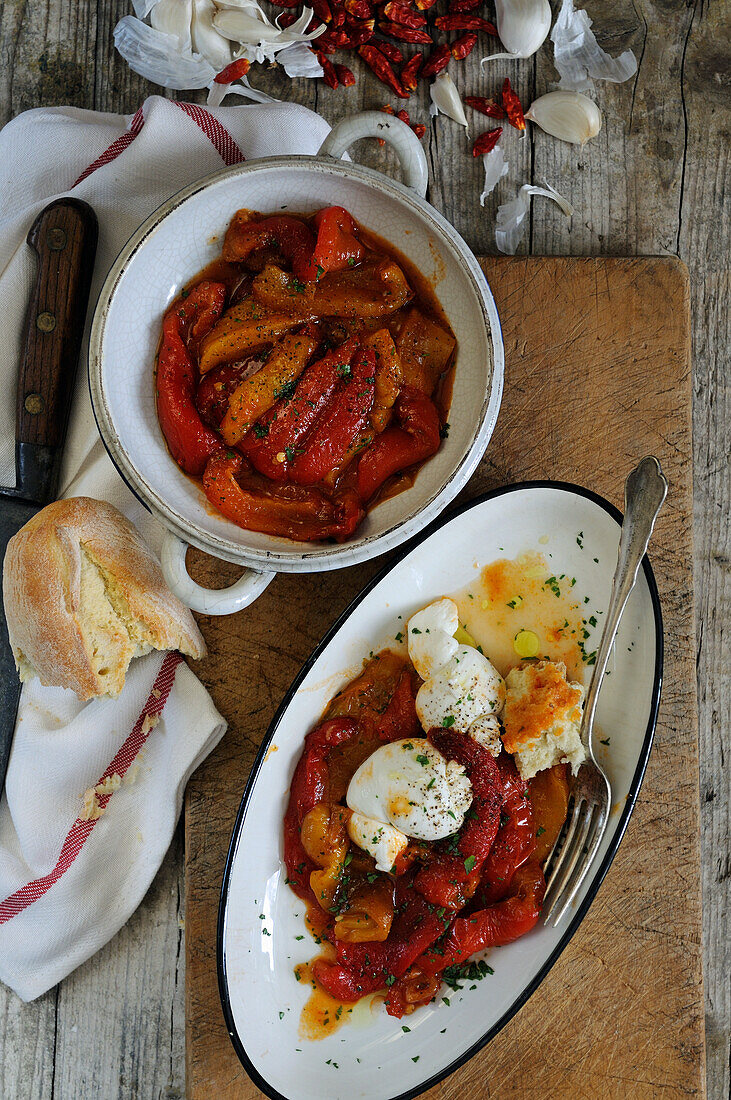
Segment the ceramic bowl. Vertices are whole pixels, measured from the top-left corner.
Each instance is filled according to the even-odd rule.
[[[556,570],[576,578],[576,588],[599,619],[608,602],[617,553],[621,516],[606,500],[578,487],[556,483],[534,483],[499,490],[468,504],[447,521],[425,533],[357,597],[315,651],[290,688],[265,738],[244,792],[234,830],[223,881],[218,928],[219,985],[228,1029],[237,1054],[259,1088],[276,1100],[408,1100],[461,1066],[499,1032],[538,986],[581,923],[615,855],[637,797],[651,747],[660,695],[663,645],[661,613],[653,574],[646,557],[624,614],[598,704],[599,757],[612,785],[613,805],[602,847],[567,919],[556,928],[539,924],[524,938],[485,954],[494,973],[457,991],[447,990],[408,1018],[409,1033],[383,1011],[367,1020],[353,1021],[319,1042],[302,1041],[297,1024],[310,988],[294,979],[293,966],[315,956],[318,949],[304,928],[304,906],[286,884],[282,858],[282,822],[292,775],[306,732],[316,724],[331,697],[355,675],[370,652],[391,645],[408,616],[436,598],[474,582],[481,567],[501,557],[513,558],[525,551],[540,551]],[[565,1005],[545,1007],[560,1019]]]
[[[422,147],[408,126],[377,111],[347,119],[333,130],[315,157],[297,156],[262,159],[239,164],[184,189],[161,206],[132,237],[116,261],[102,289],[91,329],[89,370],[92,401],[99,429],[109,454],[131,488],[169,530],[162,561],[171,587],[192,607],[212,614],[235,610],[252,601],[277,572],[325,571],[358,563],[389,550],[418,532],[454,498],[473,472],[488,443],[496,421],[503,385],[503,348],[496,306],[484,276],[469,248],[445,219],[425,201],[427,168]],[[162,314],[186,282],[219,254],[222,237],[233,213],[242,206],[268,213],[287,210],[306,213],[331,203],[345,206],[360,222],[392,243],[429,279],[456,335],[459,349],[450,414],[450,433],[437,454],[424,465],[411,488],[372,509],[354,538],[342,545],[297,542],[239,529],[211,508],[199,487],[181,472],[168,452],[156,417],[153,368]],[[184,568],[185,543],[251,569],[233,589],[212,593],[193,584]],[[402,184],[361,166],[339,160],[353,140],[378,135],[395,146],[406,182]]]

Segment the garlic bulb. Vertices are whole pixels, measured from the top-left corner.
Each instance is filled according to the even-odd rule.
[[[527,58],[535,54],[545,40],[550,29],[552,15],[549,0],[496,0],[496,23],[499,37],[507,52],[498,53],[482,59],[481,65],[490,60],[504,58]]]
[[[443,70],[430,85],[430,96],[432,102],[430,106],[430,115],[435,116],[440,113],[445,114],[467,130],[468,124],[464,111],[463,104],[456,87],[451,77],[447,72]]]
[[[560,90],[547,93],[537,99],[525,113],[525,118],[535,123],[546,132],[559,139],[571,143],[583,145],[599,133],[602,123],[601,113],[595,102],[581,93]]]

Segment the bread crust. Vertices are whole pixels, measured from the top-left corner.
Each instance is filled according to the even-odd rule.
[[[151,649],[178,651],[198,659],[206,654],[205,643],[191,613],[168,589],[158,562],[130,521],[109,503],[85,497],[60,500],[39,511],[8,543],[3,570],[3,600],[12,649],[22,680],[37,675],[43,685],[70,688],[83,700],[103,695],[117,695],[122,688],[130,659]]]

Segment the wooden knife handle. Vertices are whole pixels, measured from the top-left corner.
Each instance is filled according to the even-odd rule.
[[[24,495],[43,504],[54,497],[61,450],[65,435],[83,333],[97,242],[97,218],[88,203],[72,198],[62,198],[52,203],[40,213],[29,232],[27,242],[38,256],[38,272],[27,315],[17,394],[16,433],[19,490]]]

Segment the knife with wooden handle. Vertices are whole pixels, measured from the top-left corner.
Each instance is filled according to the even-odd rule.
[[[91,207],[83,201],[64,197],[50,204],[39,214],[29,232],[26,243],[36,252],[38,261],[37,277],[27,314],[18,381],[16,408],[16,487],[0,487],[0,556],[4,559],[8,541],[36,512],[56,498],[60,467],[85,320],[97,243],[97,219]],[[20,684],[8,638],[7,625],[0,596],[0,795],[3,789],[20,696]]]

